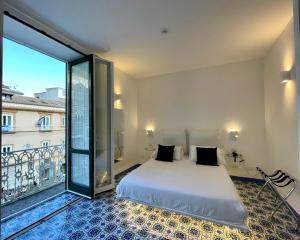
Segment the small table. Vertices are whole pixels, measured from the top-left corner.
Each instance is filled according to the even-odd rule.
[[[227,163],[226,168],[229,174],[229,175],[236,176],[252,178],[260,178],[260,177],[254,167],[253,169],[248,167],[247,168],[246,162],[242,155],[240,153],[236,160],[235,162],[232,154],[226,154],[226,161]],[[254,171],[254,174],[251,172]]]

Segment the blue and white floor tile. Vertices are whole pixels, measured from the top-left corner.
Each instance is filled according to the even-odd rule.
[[[41,204],[36,207],[29,210],[7,220],[1,223],[1,239],[3,239],[13,234],[35,222],[44,217],[59,209],[75,199],[78,199],[78,196],[75,195],[70,193],[64,193],[57,196],[52,199]]]
[[[250,213],[247,221],[250,231],[245,233],[237,229],[190,217],[132,202],[125,200],[120,200],[116,199],[115,192],[111,191],[104,193],[98,198],[94,200],[90,200],[84,199],[56,216],[34,228],[18,238],[26,240],[47,239],[63,240],[68,239],[76,240],[83,239],[105,239],[109,240],[122,239],[128,240],[133,239],[174,239],[207,240],[259,240],[263,239],[270,240],[289,240],[300,239],[300,234],[295,232],[295,222],[291,215],[286,209],[282,208],[273,219],[269,218],[270,213],[274,206],[272,192],[267,190],[262,195],[262,199],[259,201],[255,198],[261,186],[256,183],[233,180],[240,194],[241,198]]]

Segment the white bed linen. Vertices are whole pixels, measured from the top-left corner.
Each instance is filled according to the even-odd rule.
[[[135,201],[156,207],[165,209],[213,221],[247,230],[247,228],[244,224],[247,214],[246,209],[242,203],[233,183],[223,165],[217,166],[207,166],[199,165],[187,159],[180,161],[164,162],[151,159],[128,174],[121,180],[116,189],[118,198],[123,198]]]

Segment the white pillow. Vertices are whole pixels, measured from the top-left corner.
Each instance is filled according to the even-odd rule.
[[[216,147],[208,146],[198,146],[192,145],[190,146],[189,159],[192,161],[196,161],[197,159],[197,149],[196,149],[197,147],[210,148],[214,148]],[[226,165],[225,152],[223,149],[219,148],[217,148],[217,154],[218,164],[221,164]]]
[[[183,147],[181,146],[175,146],[173,156],[173,160],[182,160],[183,158],[183,154],[184,156]],[[158,145],[155,150],[153,152],[151,157],[155,159],[156,159],[158,150]]]

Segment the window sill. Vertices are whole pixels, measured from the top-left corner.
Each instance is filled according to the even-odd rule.
[[[51,129],[39,129],[40,132],[51,132],[53,130]]]
[[[17,132],[15,131],[2,131],[2,134],[15,134]]]

